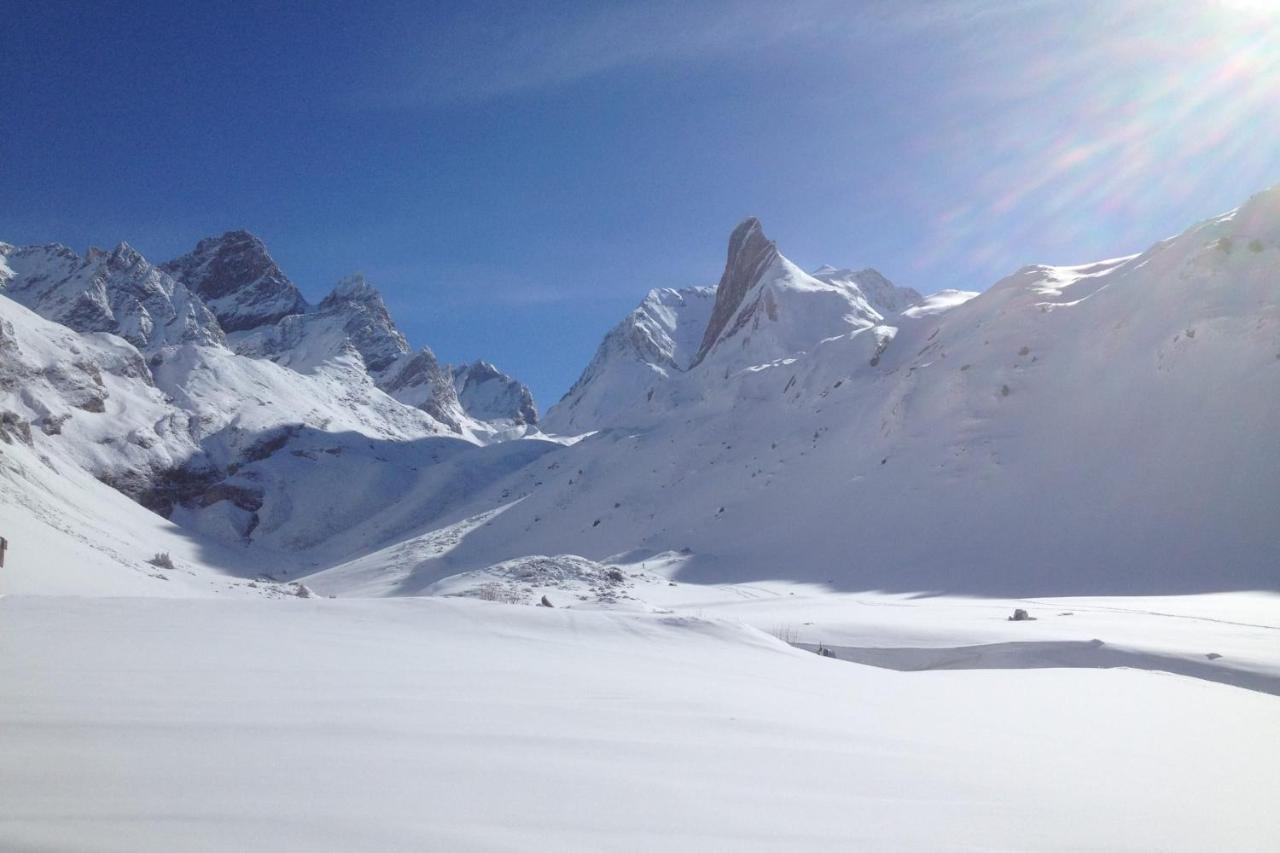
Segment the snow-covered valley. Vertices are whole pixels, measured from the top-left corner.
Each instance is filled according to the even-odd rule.
[[[1280,372],[1280,187],[1136,255],[1077,266],[1027,266],[981,293],[900,289],[873,269],[799,269],[750,218],[731,234],[723,279],[714,287],[654,290],[608,334],[575,386],[542,417],[523,384],[485,361],[446,366],[426,347],[412,349],[368,280],[349,276],[313,306],[249,233],[229,232],[155,266],[125,244],[110,252],[0,244],[0,535],[8,539],[0,592],[0,850],[1277,850],[1280,828],[1272,807],[1280,780]]]

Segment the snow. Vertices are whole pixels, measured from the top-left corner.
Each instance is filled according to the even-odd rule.
[[[825,659],[787,647],[767,634],[720,619],[575,611],[452,600],[329,601],[321,599],[254,601],[9,597],[0,601],[6,640],[0,652],[0,845],[10,849],[149,850],[644,850],[875,850],[1270,851],[1280,840],[1272,799],[1280,778],[1280,744],[1264,735],[1280,726],[1280,706],[1272,696],[1204,681],[1125,669],[898,672]]]
[[[697,353],[715,301],[715,288],[700,287],[680,289],[661,288],[650,291],[640,305],[608,333],[580,378],[560,402],[546,413],[541,425],[547,432],[573,435],[634,422],[648,413],[664,413],[670,405],[665,396],[653,397],[673,376],[688,369]]]

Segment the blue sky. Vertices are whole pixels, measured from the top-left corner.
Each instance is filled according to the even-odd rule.
[[[949,286],[981,290],[1025,262],[1071,263],[1130,253],[1280,182],[1280,17],[1270,0],[1151,2],[914,2],[393,3],[201,4],[25,3],[3,2],[0,126],[0,241],[108,245],[125,239],[155,261],[181,253],[205,235],[245,226],[258,235],[309,297],[318,300],[340,276],[359,269],[379,287],[412,344],[430,344],[444,360],[489,359],[528,382],[544,409],[562,394],[588,361],[602,335],[652,287],[715,283],[731,227],[747,215],[759,216],[784,253],[803,265],[875,266],[896,282],[929,292]]]

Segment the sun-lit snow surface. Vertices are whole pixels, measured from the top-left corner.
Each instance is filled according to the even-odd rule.
[[[764,633],[716,618],[571,611],[443,599],[236,601],[10,597],[0,600],[0,848],[19,850],[137,851],[563,850],[851,850],[1272,851],[1280,841],[1273,800],[1280,777],[1280,699],[1260,692],[1148,671],[1062,669],[904,672],[854,665],[792,649]]]
[[[653,389],[689,367],[696,353],[715,301],[715,288],[663,289],[652,290],[635,310],[606,335],[583,374],[560,402],[548,411],[542,422],[543,429],[553,433],[572,434],[613,426],[635,416],[635,410],[653,405]],[[665,398],[657,404],[664,410],[667,405]]]

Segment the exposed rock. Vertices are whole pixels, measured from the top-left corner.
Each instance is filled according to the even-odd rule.
[[[765,236],[760,221],[752,216],[739,224],[731,234],[725,268],[716,290],[715,304],[693,364],[701,362],[723,334],[733,334],[728,325],[739,314],[738,325],[745,324],[750,317],[740,315],[739,310],[746,296],[760,281],[765,272],[779,257],[776,245]]]
[[[459,431],[466,415],[458,398],[451,372],[440,364],[431,350],[425,346],[417,352],[404,356],[385,370],[380,378],[379,387],[401,402],[422,410],[454,431]]]
[[[192,252],[162,264],[161,268],[194,290],[214,313],[226,332],[241,331],[276,322],[286,316],[307,311],[307,304],[301,293],[270,256],[261,240],[246,231],[238,230],[201,240]]]

